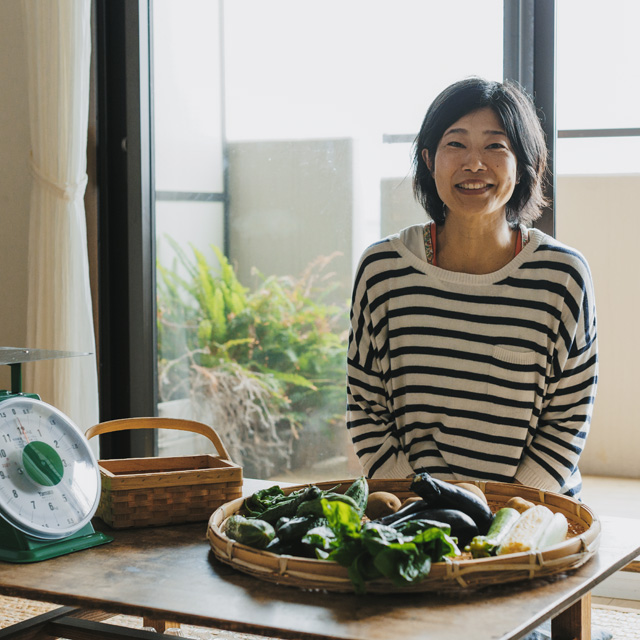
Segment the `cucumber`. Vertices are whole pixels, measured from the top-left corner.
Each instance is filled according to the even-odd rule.
[[[254,518],[250,519],[240,515],[233,515],[227,520],[224,532],[228,538],[235,540],[240,543],[259,549],[263,549],[277,536],[274,527],[266,521]]]
[[[494,555],[497,549],[504,539],[507,533],[520,516],[520,512],[514,508],[506,507],[502,507],[495,515],[492,523],[486,535],[474,537],[469,546],[469,550],[474,558],[488,557]]]
[[[367,507],[369,494],[369,488],[367,480],[365,476],[362,476],[353,482],[349,488],[343,494],[351,498],[359,505],[358,508],[359,513],[362,517]]]

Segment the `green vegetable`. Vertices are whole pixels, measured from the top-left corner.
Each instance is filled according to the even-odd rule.
[[[296,511],[296,516],[311,516],[320,517],[324,515],[323,506],[323,500],[343,502],[354,508],[360,517],[360,506],[354,499],[344,494],[334,493],[330,492],[328,493],[324,493],[320,496],[314,499],[306,501],[300,504]]]
[[[257,517],[268,522],[274,526],[281,517],[294,517],[300,505],[307,501],[318,499],[322,494],[321,490],[315,486],[310,486],[274,500],[268,508],[260,513]]]
[[[469,550],[475,558],[494,556],[497,549],[504,539],[507,533],[519,518],[520,514],[516,509],[508,507],[503,507],[496,513],[493,521],[486,535],[475,536],[471,541],[469,545]]]
[[[250,497],[246,499],[244,505],[249,514],[255,517],[272,506],[287,499],[282,489],[277,484],[270,487],[253,493]]]
[[[300,541],[307,532],[312,529],[327,524],[327,520],[323,517],[307,516],[302,516],[289,519],[281,519],[284,521],[278,521],[276,528],[277,537],[283,542]]]
[[[322,504],[333,535],[324,536],[324,547],[316,556],[335,561],[348,568],[348,573],[357,593],[366,593],[366,581],[382,577],[389,578],[396,585],[400,586],[415,583],[425,578],[430,571],[431,563],[441,561],[444,556],[455,556],[461,554],[456,545],[445,530],[429,526],[406,535],[397,529],[377,522],[368,522],[362,526],[360,516],[357,510],[345,502],[324,500]],[[316,530],[312,530],[304,539],[309,539],[318,535]]]
[[[356,503],[361,516],[363,515],[367,507],[369,495],[369,488],[367,480],[365,476],[362,476],[354,481],[344,494],[345,495],[353,499]]]
[[[258,519],[253,519],[246,518],[240,515],[233,515],[227,521],[225,529],[225,533],[229,538],[258,549],[264,549],[276,536],[276,532],[272,525],[265,521]]]

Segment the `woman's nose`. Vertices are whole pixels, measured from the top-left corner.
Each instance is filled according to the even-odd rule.
[[[479,150],[469,149],[464,159],[464,164],[463,168],[467,170],[474,171],[478,171],[486,168],[482,154]]]

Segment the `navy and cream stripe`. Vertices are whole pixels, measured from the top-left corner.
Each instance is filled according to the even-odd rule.
[[[348,428],[365,473],[370,477],[405,477],[416,471],[427,471],[442,479],[513,480],[552,491],[578,495],[581,485],[578,461],[588,433],[597,383],[597,347],[595,306],[590,269],[581,254],[537,230],[530,230],[530,241],[510,263],[495,273],[484,275],[454,273],[435,267],[410,251],[405,242],[409,234],[422,234],[423,225],[416,225],[369,247],[362,257],[354,282],[348,360]]]

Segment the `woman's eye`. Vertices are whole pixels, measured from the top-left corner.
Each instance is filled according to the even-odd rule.
[[[502,143],[493,143],[489,145],[488,148],[493,149],[500,149],[498,148],[506,149],[506,145],[505,145]]]
[[[463,148],[463,144],[457,141],[451,141],[447,143],[447,146],[450,146],[458,148]]]

